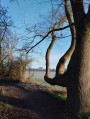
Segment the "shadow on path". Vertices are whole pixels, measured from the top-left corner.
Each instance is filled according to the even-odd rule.
[[[24,88],[25,87],[16,84],[12,85],[13,84],[8,84],[6,85],[1,85],[0,87],[2,86],[4,90],[8,89],[8,90],[12,89],[13,91],[12,95],[9,96],[5,95],[1,95],[0,100],[0,102],[6,103],[11,105],[15,107],[21,108],[21,109],[24,114],[23,110],[29,110],[27,114],[26,113],[26,117],[22,116],[21,118],[21,116],[16,119],[22,119],[20,118],[25,119],[61,119],[62,115],[64,114],[65,106],[65,102],[61,102],[58,100],[54,98],[50,95],[39,89],[38,88],[38,87],[33,84],[29,84],[29,90]],[[14,119],[14,117],[12,118]]]

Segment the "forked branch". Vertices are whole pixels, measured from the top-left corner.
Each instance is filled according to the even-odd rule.
[[[44,80],[48,83],[52,85],[56,85],[60,86],[67,87],[67,83],[68,79],[65,77],[67,77],[67,73],[66,71],[63,75],[59,75],[54,77],[55,78],[50,78],[46,76],[44,76]]]
[[[71,57],[74,51],[76,42],[76,31],[74,25],[73,26],[71,25],[70,28],[71,33],[72,37],[72,39],[70,47],[67,51],[60,59],[57,65],[56,70],[56,75],[61,74],[61,76],[64,72],[65,68],[65,64]],[[73,24],[72,17],[69,11],[69,9],[68,0],[64,0],[65,2],[65,9],[66,15],[70,26],[70,24],[72,24]]]
[[[65,67],[65,63],[66,63],[69,58],[70,60],[70,58],[72,55],[74,51],[76,42],[76,31],[74,26],[70,25],[71,24],[73,24],[72,17],[69,11],[69,9],[68,0],[64,0],[65,2],[65,9],[67,18],[69,23],[72,37],[72,40],[71,45],[67,52],[61,57],[57,65],[56,70],[56,74],[54,78],[52,79],[47,76],[46,78],[46,76],[44,77],[46,82],[50,83],[52,85],[58,85],[66,87],[67,85],[67,72],[64,73]]]

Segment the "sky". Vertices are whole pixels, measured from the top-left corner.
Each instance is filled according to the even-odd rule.
[[[28,26],[32,26],[37,23],[41,21],[40,15],[41,15],[45,14],[44,15],[48,14],[49,10],[50,12],[51,7],[50,3],[45,2],[45,0],[19,0],[19,2],[10,2],[12,3],[8,2],[11,0],[1,0],[2,6],[4,6],[8,8],[8,16],[10,16],[15,26],[19,27],[20,28],[21,26],[21,29],[13,29],[12,28],[13,32],[22,33],[23,35],[24,29],[25,26],[21,23],[23,23],[24,20],[27,25],[28,23]],[[66,51],[69,47],[71,42],[71,38],[69,37],[70,38],[62,39],[61,39],[55,42],[55,44],[50,54],[50,68],[55,68],[59,59]],[[38,53],[31,54],[29,55],[35,58],[32,63],[32,68],[42,67],[45,68],[45,54],[48,47],[50,43],[50,40],[46,40],[48,39],[45,40],[38,46],[41,52],[42,53],[36,54]],[[22,45],[22,43],[18,43],[18,46]],[[68,62],[66,65],[67,66]]]

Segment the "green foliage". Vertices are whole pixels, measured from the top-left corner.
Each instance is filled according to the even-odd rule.
[[[78,114],[77,117],[79,119],[90,119],[90,112],[86,113]]]
[[[0,77],[0,81],[12,81],[10,80],[14,81],[18,81],[19,79],[19,71],[18,66],[17,64],[16,66],[14,61],[13,64],[11,62],[9,66],[4,66],[4,64],[2,68],[1,66]]]
[[[0,92],[1,95],[6,95],[8,93],[10,95],[14,94],[13,93],[13,90],[11,89],[9,90],[1,89]]]
[[[4,108],[8,108],[12,107],[8,104],[3,105],[6,107]]]
[[[6,94],[6,90],[2,89],[4,90],[1,90],[1,94]]]
[[[4,63],[2,66],[1,68],[0,66],[0,80],[1,82],[5,81],[10,82],[8,81],[13,82],[18,82],[23,80],[21,79],[25,79],[26,66],[32,61],[30,60],[25,59],[21,56],[15,60],[13,60],[13,59],[9,61]]]
[[[60,94],[58,95],[59,94],[54,94],[50,93],[51,96],[63,102],[67,101],[66,100],[66,97],[65,96]]]

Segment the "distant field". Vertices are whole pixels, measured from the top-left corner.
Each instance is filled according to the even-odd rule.
[[[31,72],[31,75],[32,77],[30,81],[35,83],[41,86],[44,86],[48,88],[48,90],[61,91],[63,91],[64,88],[59,86],[52,86],[45,82],[44,79],[45,72],[40,72],[42,71],[38,72]],[[54,77],[55,76],[55,72],[50,72],[50,77]],[[28,71],[26,74],[26,77],[28,77]]]
[[[33,71],[32,70],[31,75],[33,75],[32,79],[39,79],[37,78],[42,79],[43,79],[45,74],[45,71]],[[50,72],[50,77],[54,77],[55,73],[56,72]],[[27,74],[28,76],[28,71]]]

